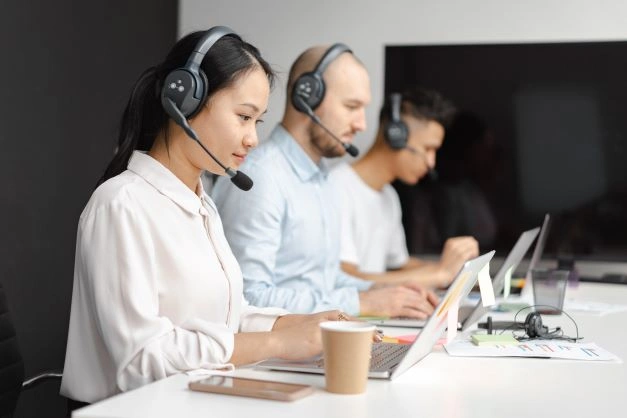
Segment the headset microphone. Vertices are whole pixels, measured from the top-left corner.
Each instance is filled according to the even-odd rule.
[[[430,165],[428,160],[425,154],[417,149],[408,145],[407,144],[404,148],[413,153],[413,154],[417,154],[421,156],[424,160],[428,168],[428,172],[427,174],[430,180],[435,181],[439,180],[438,179],[438,174],[436,170],[431,166]]]
[[[358,157],[359,151],[354,145],[343,142],[321,123],[319,117],[313,112],[322,102],[325,96],[326,89],[326,85],[323,78],[323,73],[333,60],[343,53],[352,53],[351,49],[346,45],[341,43],[336,43],[327,49],[313,71],[307,72],[301,75],[295,80],[291,93],[291,98],[292,104],[297,111],[307,114],[312,120],[343,146],[347,153],[353,157]]]
[[[171,99],[167,97],[162,97],[162,104],[166,112],[173,120],[177,124],[186,132],[188,136],[198,143],[201,147],[221,168],[225,170],[226,174],[230,177],[233,184],[242,190],[247,191],[251,189],[253,185],[253,181],[247,175],[240,171],[234,170],[226,166],[213,155],[202,143],[195,132],[188,123],[185,117]]]
[[[359,151],[357,147],[351,144],[342,141],[325,126],[322,123],[320,119],[313,111],[303,98],[299,96],[293,97],[294,102],[298,102],[300,106],[304,111],[312,120],[315,123],[328,133],[330,136],[340,143],[347,153],[353,157],[357,157],[359,155]]]

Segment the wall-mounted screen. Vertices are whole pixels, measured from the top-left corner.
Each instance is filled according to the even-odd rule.
[[[446,135],[444,143],[437,156],[438,181],[423,179],[417,186],[395,185],[401,198],[408,245],[412,254],[439,253],[446,238],[458,235],[474,235],[479,241],[482,250],[496,249],[497,253],[506,254],[521,231],[541,225],[544,213],[551,213],[554,221],[545,251],[546,255],[573,256],[577,259],[627,261],[627,41],[573,43],[391,46],[386,47],[385,90],[387,94],[415,85],[435,89],[454,102],[459,111]]]

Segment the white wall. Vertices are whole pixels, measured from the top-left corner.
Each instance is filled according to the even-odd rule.
[[[384,74],[384,45],[415,44],[503,43],[508,42],[613,40],[627,40],[627,0],[431,0],[321,0],[315,1],[291,0],[179,0],[179,35],[216,25],[228,25],[261,50],[262,54],[282,74],[272,95],[265,125],[260,129],[260,138],[264,138],[283,113],[287,72],[293,60],[305,49],[313,45],[343,42],[349,45],[369,70],[371,77],[373,101],[368,111],[368,131],[357,136],[355,143],[364,150],[371,144],[376,126],[376,116],[382,101]]]

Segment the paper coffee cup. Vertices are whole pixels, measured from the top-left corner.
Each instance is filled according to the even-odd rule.
[[[320,324],[322,335],[324,363],[325,370],[326,390],[333,393],[346,394],[356,394],[365,392],[367,384],[373,336],[375,326],[366,322],[350,321],[328,321]]]

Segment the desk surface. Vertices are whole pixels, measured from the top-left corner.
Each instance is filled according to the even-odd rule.
[[[464,358],[448,356],[441,346],[394,381],[370,380],[365,395],[335,395],[324,391],[324,377],[305,374],[263,371],[252,368],[241,368],[232,373],[237,376],[310,384],[318,388],[313,395],[294,402],[282,402],[193,392],[187,389],[188,382],[199,377],[176,375],[73,412],[75,418],[104,418],[198,416],[226,417],[230,416],[287,418],[330,417],[453,417],[581,417],[623,415],[627,407],[627,352],[627,311],[600,316],[580,313],[571,314],[577,322],[584,342],[594,342],[623,359],[621,363],[603,363],[549,359],[513,358]],[[576,289],[568,289],[567,298],[616,304],[627,304],[627,286],[583,283]],[[569,335],[574,332],[572,324],[563,316],[546,319],[550,326],[561,325]],[[398,335],[410,333],[407,329],[389,329],[389,333]]]

